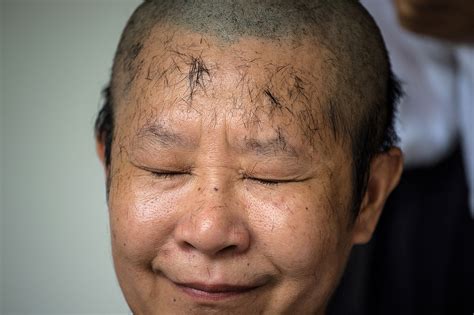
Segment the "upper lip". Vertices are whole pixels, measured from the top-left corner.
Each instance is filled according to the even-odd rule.
[[[185,287],[210,293],[222,293],[239,292],[243,292],[251,290],[261,286],[257,284],[255,285],[242,285],[220,284],[211,284],[192,282],[190,283],[176,283],[176,285]]]

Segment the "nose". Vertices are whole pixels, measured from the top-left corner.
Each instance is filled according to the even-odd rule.
[[[198,207],[188,215],[181,220],[176,227],[174,237],[181,249],[187,250],[196,251],[209,257],[213,257],[228,254],[234,254],[244,253],[250,247],[250,233],[243,220],[238,213],[236,213],[224,203],[223,205],[210,205]]]

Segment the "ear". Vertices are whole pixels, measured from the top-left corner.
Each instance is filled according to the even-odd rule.
[[[352,240],[353,244],[363,244],[368,242],[371,238],[387,198],[397,185],[400,179],[403,168],[403,156],[400,148],[391,148],[388,152],[380,153],[373,158],[370,165],[370,172],[368,180],[367,187],[361,206],[360,211],[353,228]]]
[[[105,145],[100,136],[97,136],[96,139],[96,153],[105,171],[105,172],[107,176],[108,171],[108,167],[106,165],[105,160],[106,162],[105,153]]]

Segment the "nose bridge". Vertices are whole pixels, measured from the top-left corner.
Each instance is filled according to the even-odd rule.
[[[188,250],[198,251],[208,256],[214,256],[226,252],[238,253],[247,250],[250,244],[250,234],[247,228],[244,214],[237,201],[229,184],[224,181],[215,179],[206,181],[206,187],[198,187],[199,193],[195,201],[191,206],[189,213],[184,216],[176,228],[175,238],[181,249]]]

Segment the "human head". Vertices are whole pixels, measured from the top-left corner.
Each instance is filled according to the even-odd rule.
[[[202,292],[212,291],[213,284],[232,284],[259,287],[237,295],[243,302],[247,296],[255,300],[254,311],[310,310],[321,313],[342,271],[351,245],[369,240],[385,199],[396,184],[401,170],[400,150],[392,147],[396,138],[393,129],[394,104],[399,94],[398,86],[393,78],[383,42],[374,22],[356,1],[322,1],[147,1],[136,10],[124,32],[115,57],[110,88],[106,90],[106,101],[96,123],[99,154],[106,167],[115,264],[120,283],[130,306],[137,312],[150,312],[153,307],[163,306],[175,311],[182,305],[188,311],[248,311],[225,299],[214,302],[173,296],[196,281]],[[284,249],[277,246],[282,237],[299,246],[309,245],[307,249]],[[275,305],[264,304],[262,297]],[[276,225],[278,233],[271,236]]]

